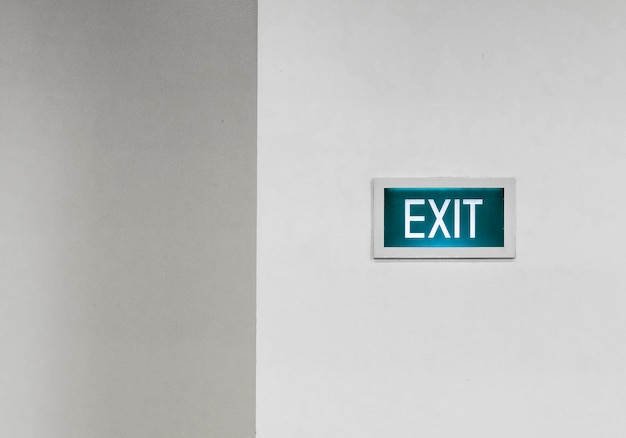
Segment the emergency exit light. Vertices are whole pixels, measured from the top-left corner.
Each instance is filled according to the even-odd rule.
[[[373,182],[374,206],[373,231],[374,258],[515,258],[515,178],[375,178]]]

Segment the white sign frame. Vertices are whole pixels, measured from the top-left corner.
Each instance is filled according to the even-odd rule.
[[[460,177],[418,177],[414,178],[373,178],[373,259],[511,259],[516,257],[516,234],[515,230],[516,222],[516,179],[511,177],[476,178]],[[384,188],[504,188],[504,247],[384,247]]]

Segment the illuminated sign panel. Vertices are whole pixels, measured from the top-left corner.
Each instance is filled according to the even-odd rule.
[[[511,178],[415,178],[411,179],[375,178],[374,183],[374,258],[513,258],[515,254],[514,230],[515,222],[515,180]]]

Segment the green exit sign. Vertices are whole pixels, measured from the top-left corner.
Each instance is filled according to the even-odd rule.
[[[374,258],[515,258],[515,182],[514,178],[375,178],[373,183],[374,193]]]

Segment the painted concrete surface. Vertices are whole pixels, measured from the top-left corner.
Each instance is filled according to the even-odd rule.
[[[626,431],[625,406],[626,328],[623,265],[626,211],[622,202],[625,166],[626,60],[624,54],[626,7],[622,2],[450,1],[300,1],[268,0],[260,3],[259,30],[258,396],[258,438],[317,437],[555,437],[622,437]],[[510,261],[410,262],[374,261],[371,256],[372,177],[512,176],[517,179],[517,259]]]

